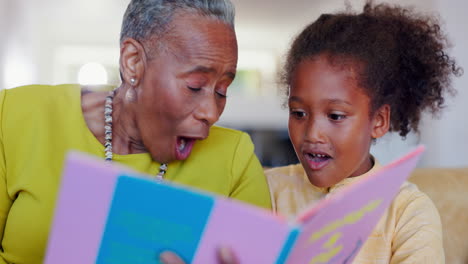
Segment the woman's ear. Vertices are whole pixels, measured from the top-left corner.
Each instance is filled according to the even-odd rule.
[[[138,86],[139,83],[144,74],[145,66],[145,54],[143,46],[137,41],[131,38],[127,38],[122,42],[120,52],[120,67],[123,80],[124,83],[128,83],[135,87]],[[135,81],[131,82],[132,78]]]
[[[390,105],[386,104],[385,104],[375,111],[373,118],[373,124],[371,136],[375,139],[379,138],[386,134],[389,130],[390,126],[390,116],[391,112]]]

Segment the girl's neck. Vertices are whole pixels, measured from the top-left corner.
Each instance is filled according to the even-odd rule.
[[[374,158],[370,153],[369,155],[361,165],[353,174],[346,178],[351,178],[360,176],[365,174],[371,170],[374,166],[375,162]]]

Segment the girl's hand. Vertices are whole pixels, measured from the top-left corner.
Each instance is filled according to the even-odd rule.
[[[219,264],[239,264],[234,254],[230,248],[225,247],[221,247],[218,251],[217,257],[218,257]],[[188,264],[190,263],[185,263],[178,255],[174,253],[169,251],[166,251],[161,253],[159,257],[161,262],[165,264]]]

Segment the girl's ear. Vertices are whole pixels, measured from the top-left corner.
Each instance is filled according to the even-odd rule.
[[[391,112],[390,109],[390,105],[386,104],[382,106],[375,112],[375,113],[373,117],[373,124],[371,136],[375,139],[379,138],[386,134],[389,130],[390,124],[390,116]]]

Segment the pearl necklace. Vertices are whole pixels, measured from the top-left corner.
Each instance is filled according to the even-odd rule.
[[[107,97],[106,97],[104,114],[105,120],[105,145],[104,143],[105,148],[104,153],[105,151],[105,162],[111,162],[113,157],[112,146],[112,120],[113,104],[113,100],[115,93],[114,91],[111,91]],[[163,163],[159,168],[159,172],[156,176],[156,181],[162,181],[165,174],[168,168],[167,164]]]

